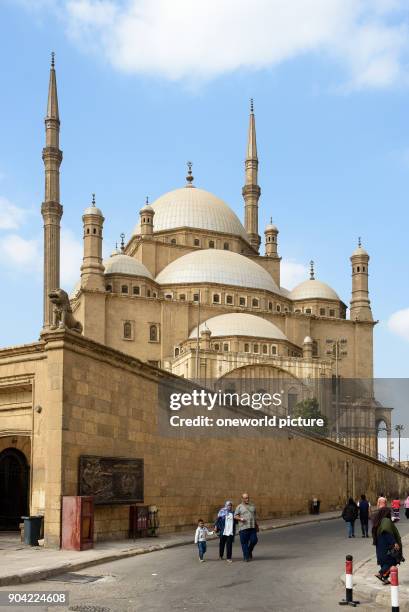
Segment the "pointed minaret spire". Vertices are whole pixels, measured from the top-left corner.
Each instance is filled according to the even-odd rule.
[[[258,182],[258,162],[256,138],[256,132],[254,110],[254,103],[252,98],[250,104],[250,114],[247,149],[247,153],[245,163],[245,184],[242,191],[245,204],[245,228],[252,246],[258,253],[260,242],[260,237],[258,234],[258,202],[261,191]]]
[[[47,113],[46,119],[53,119],[59,121],[58,99],[57,94],[57,89],[55,67],[55,54],[56,53],[52,52],[51,57],[51,62],[50,75],[48,96]]]
[[[60,203],[60,190],[59,171],[62,158],[62,152],[59,148],[59,137],[60,127],[55,66],[54,51],[51,56],[51,63],[49,81],[47,112],[45,119],[45,128],[46,132],[45,145],[42,154],[45,170],[45,195],[41,210],[44,223],[44,263],[43,300],[44,304],[43,325],[44,330],[49,329],[52,324],[52,318],[53,306],[49,298],[50,291],[60,288],[60,222],[63,212],[63,208]]]
[[[121,242],[121,252],[124,253],[125,249],[125,234],[123,233],[120,234]]]

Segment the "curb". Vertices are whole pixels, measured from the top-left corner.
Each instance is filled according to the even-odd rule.
[[[63,563],[50,568],[45,567],[28,570],[6,576],[0,576],[0,587],[27,583],[41,580],[67,572],[78,571],[90,567],[135,556],[187,545],[192,543],[192,537],[186,535],[186,538],[180,541],[152,545],[148,547],[132,548],[125,550],[121,550],[114,553],[109,553],[104,556],[86,561],[70,562]],[[322,522],[339,519],[339,515],[331,517],[327,517],[319,519],[308,519],[301,521],[289,521],[282,524],[269,526],[265,525],[261,525],[259,531],[270,531],[300,525]],[[218,536],[211,536],[209,540],[217,539]]]

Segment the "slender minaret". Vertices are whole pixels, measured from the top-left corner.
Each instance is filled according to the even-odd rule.
[[[352,293],[350,305],[350,316],[351,320],[366,321],[372,321],[373,319],[370,305],[368,283],[369,272],[368,267],[370,257],[366,251],[362,246],[361,241],[361,237],[358,240],[358,246],[350,258],[352,266]]]
[[[60,222],[63,212],[63,208],[60,203],[59,169],[62,159],[62,152],[59,148],[59,136],[60,126],[55,68],[54,63],[54,53],[52,53],[49,83],[47,114],[45,119],[46,142],[42,154],[45,170],[45,197],[41,209],[44,225],[44,271],[43,288],[44,292],[43,299],[43,328],[48,329],[52,323],[52,305],[48,296],[49,292],[60,287]]]
[[[250,243],[257,252],[261,241],[258,231],[258,203],[261,192],[258,182],[258,161],[256,139],[256,133],[253,100],[251,98],[250,109],[250,116],[248,137],[247,154],[245,162],[245,184],[243,187],[242,192],[245,204],[245,229],[249,237]]]

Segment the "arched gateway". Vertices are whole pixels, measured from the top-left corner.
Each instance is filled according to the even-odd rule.
[[[29,467],[25,455],[20,451],[14,448],[7,448],[0,453],[0,530],[17,530],[21,521],[21,516],[26,515],[28,511],[28,499]]]

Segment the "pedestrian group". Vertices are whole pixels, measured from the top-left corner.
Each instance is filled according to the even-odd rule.
[[[228,563],[232,563],[232,552],[236,531],[238,530],[243,557],[244,562],[252,561],[253,555],[253,551],[258,541],[258,526],[256,518],[256,507],[250,500],[248,493],[243,493],[241,502],[233,511],[233,502],[229,500],[226,501],[224,506],[219,510],[214,526],[214,531],[210,531],[205,525],[203,520],[199,519],[194,541],[198,545],[199,561],[204,562],[204,558],[206,551],[206,542],[207,536],[216,532],[219,538],[219,559],[223,560],[226,551],[226,559]]]

